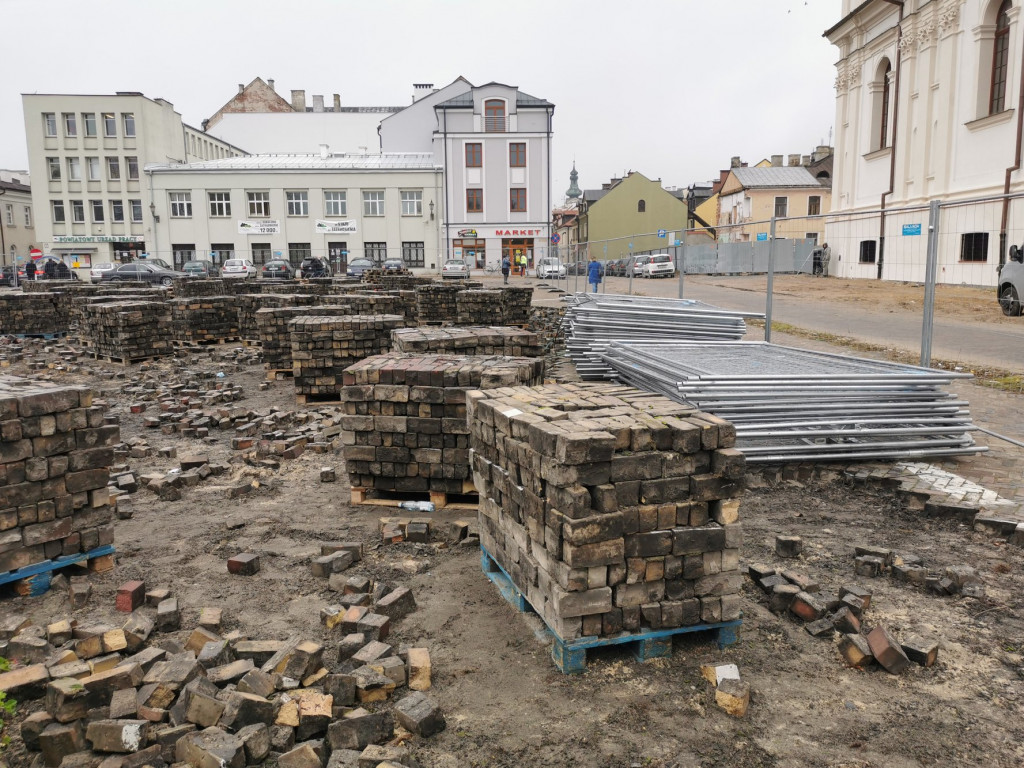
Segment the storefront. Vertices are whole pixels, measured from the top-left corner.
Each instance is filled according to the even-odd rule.
[[[451,233],[459,235],[450,241],[449,258],[463,258],[471,269],[496,269],[504,258],[508,258],[513,270],[517,271],[524,260],[527,272],[535,266],[537,258],[545,255],[546,237],[546,230],[536,224],[533,228],[517,229],[498,227],[464,229]]]
[[[129,235],[123,236],[58,236],[53,236],[53,244],[49,251],[59,258],[70,267],[77,270],[88,270],[96,263],[117,263],[131,261],[141,256],[145,251],[146,245],[142,236]],[[80,272],[80,276],[88,273]]]
[[[463,237],[458,239],[453,240],[453,254],[460,254],[470,268],[483,269],[486,267],[486,239],[468,238]]]

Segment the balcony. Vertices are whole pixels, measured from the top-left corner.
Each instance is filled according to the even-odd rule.
[[[484,132],[509,132],[509,118],[505,116],[497,117],[489,116],[485,116],[484,121]]]

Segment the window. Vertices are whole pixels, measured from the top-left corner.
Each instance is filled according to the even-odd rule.
[[[467,212],[482,212],[482,189],[467,189],[467,199],[466,208]]]
[[[805,239],[809,240],[816,246],[818,239],[818,232],[809,232],[805,234]]]
[[[509,146],[509,163],[510,167],[526,167],[526,143],[511,143]]]
[[[143,218],[142,211],[142,201],[137,199],[129,200],[131,212],[131,221],[137,223],[142,222]]]
[[[118,222],[123,223],[125,219],[124,216],[123,200],[110,200],[111,222]]]
[[[402,242],[402,259],[406,267],[423,267],[425,264],[424,252],[425,254],[424,242]]]
[[[384,199],[384,192],[381,191],[363,192],[364,212],[364,216],[385,216]]]
[[[170,192],[169,197],[171,217],[180,218],[188,218],[192,216],[191,196],[191,192]]]
[[[95,138],[97,135],[97,130],[96,113],[83,113],[84,133],[85,136]]]
[[[122,113],[123,123],[123,135],[126,137],[135,137],[136,135],[134,113]]]
[[[883,76],[883,83],[881,101],[881,121],[879,139],[879,149],[888,147],[890,86],[891,66],[887,63]]]
[[[63,116],[65,136],[70,137],[77,137],[77,122],[75,113],[64,113]]]
[[[890,142],[889,138],[890,130],[890,107],[891,93],[890,82],[892,70],[889,60],[885,57],[878,66],[874,80],[869,87],[872,100],[872,127],[870,137],[870,151],[875,151],[887,148]]]
[[[989,105],[989,114],[995,114],[1006,109],[1005,98],[1008,66],[1009,33],[1009,11],[1011,7],[1011,0],[1004,0],[998,10],[996,20],[996,28],[993,46],[992,72]]]
[[[820,215],[821,211],[821,196],[813,195],[808,197],[808,205],[807,214],[810,216]]]
[[[776,196],[774,200],[774,216],[777,218],[785,218],[788,214],[788,197],[782,196]]]
[[[289,261],[294,267],[299,267],[303,259],[311,257],[311,243],[288,243]]]
[[[14,208],[13,204],[5,204],[5,214],[6,222],[7,226],[13,227],[15,225],[14,218]]]
[[[185,263],[189,261],[195,260],[196,250],[195,244],[171,244],[174,266],[179,268]]]
[[[114,113],[104,113],[102,117],[104,124],[104,137],[116,137],[116,121]]]
[[[510,190],[510,212],[526,212],[526,188],[514,188]]]
[[[222,263],[230,259],[235,259],[234,243],[213,243],[211,246],[211,258],[214,263]]]
[[[64,200],[53,200],[51,203],[52,222],[61,224],[65,223],[66,219]]]
[[[308,193],[304,191],[286,192],[287,212],[289,216],[308,216]]]
[[[57,137],[57,122],[55,113],[43,113],[44,126],[45,136],[50,137]]]
[[[490,132],[504,132],[506,129],[505,112],[505,102],[501,100],[491,99],[484,102],[485,131]]]
[[[989,233],[985,232],[976,232],[974,233],[965,233],[962,235],[960,260],[963,262],[987,262]]]
[[[326,191],[324,194],[324,201],[325,215],[331,217],[339,217],[347,215],[346,191]]]
[[[402,216],[422,216],[422,191],[401,191]]]
[[[127,176],[128,180],[135,181],[139,181],[139,173],[138,158],[135,156],[128,156],[125,158],[127,167]]]
[[[88,181],[96,181],[100,180],[100,165],[98,157],[86,157],[87,165]]]
[[[107,175],[109,180],[120,180],[120,163],[118,157],[106,157]]]
[[[231,216],[230,192],[210,192],[208,194],[211,217],[227,217]]]
[[[468,143],[465,145],[466,159],[466,167],[482,167],[482,143]]]
[[[102,200],[90,200],[90,203],[93,223],[103,223],[105,219],[104,204]]]
[[[71,181],[81,181],[81,165],[80,158],[76,157],[67,157],[68,179]]]
[[[364,254],[366,258],[378,263],[383,262],[387,257],[387,248],[385,242],[366,242],[364,245]]]
[[[859,263],[870,263],[872,264],[876,262],[876,249],[877,243],[873,240],[860,241],[859,258]]]
[[[29,206],[24,206],[23,210],[25,226],[27,228],[32,228],[32,208]]]
[[[255,265],[261,265],[271,260],[271,245],[268,243],[252,243],[250,246],[251,259]]]
[[[80,200],[71,200],[72,216],[72,222],[78,224],[85,223],[84,201]]]
[[[54,157],[47,158],[49,180],[54,181],[59,181],[61,178],[61,169],[60,158]]]
[[[248,215],[255,217],[270,217],[269,192],[247,192],[248,208]]]
[[[646,213],[646,202],[644,199],[640,199],[637,204],[637,213]]]

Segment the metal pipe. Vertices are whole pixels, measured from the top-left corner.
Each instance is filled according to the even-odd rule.
[[[774,268],[776,223],[776,218],[774,214],[770,221],[769,250],[766,293],[765,327],[764,338],[765,342],[771,342],[771,335],[773,300]]]
[[[929,207],[929,217],[925,284],[920,361],[922,367],[930,366],[933,336],[936,281],[938,253],[938,243],[939,225],[941,208],[938,200],[932,200]]]
[[[981,427],[977,427],[978,430],[991,436],[1019,447],[1024,448],[1024,442],[1008,437],[985,428]]]

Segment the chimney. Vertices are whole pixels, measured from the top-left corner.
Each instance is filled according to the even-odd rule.
[[[741,166],[740,156],[732,156],[730,163],[730,168],[736,168]]]
[[[329,145],[323,143],[319,145],[319,150],[321,159],[326,160],[330,154],[329,149]]]
[[[340,94],[335,93],[333,96],[333,104],[335,112],[340,112],[341,108]]]
[[[833,148],[827,145],[818,145],[812,155],[815,162],[816,162],[826,157],[833,153]]]
[[[244,91],[244,84],[240,83],[238,85],[238,91],[241,95]]]
[[[273,79],[269,79],[268,78],[267,83],[270,89],[273,91],[275,90],[275,80]]]
[[[413,86],[414,91],[413,92],[412,101],[414,102],[433,92],[433,83],[414,83]]]
[[[324,99],[323,95],[313,95],[313,112],[318,113],[324,112]]]
[[[771,167],[782,167],[782,154],[771,155]]]
[[[291,104],[294,111],[301,112],[305,112],[306,108],[305,90],[291,90]]]
[[[804,166],[809,166],[811,162],[811,156],[809,155],[803,155],[801,159],[801,164]]]
[[[792,167],[800,166],[801,162],[801,158],[799,154],[790,154],[788,157],[788,165]]]

